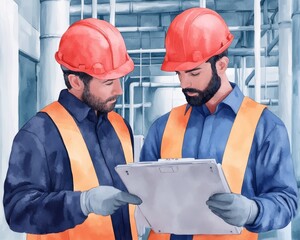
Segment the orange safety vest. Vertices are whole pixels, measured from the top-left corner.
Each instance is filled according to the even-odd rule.
[[[243,101],[236,117],[229,136],[223,156],[222,165],[223,170],[229,185],[233,193],[241,194],[242,185],[249,155],[251,148],[256,127],[265,106],[257,103],[248,97],[244,97]],[[191,107],[186,113],[186,104],[173,109],[170,114],[163,135],[161,146],[161,158],[182,158],[182,149],[185,132],[191,112]],[[194,235],[192,240],[258,240],[258,234],[250,232],[245,229],[243,229],[241,234],[237,235]],[[148,239],[153,240],[170,240],[170,234],[159,234],[151,231]]]
[[[74,191],[85,191],[94,187],[99,186],[98,180],[91,158],[84,140],[76,123],[73,118],[63,106],[58,102],[54,102],[41,110],[49,115],[57,127],[67,150],[70,161],[73,178]],[[59,233],[55,233],[39,235],[33,234],[27,234],[27,240],[93,240],[100,239],[111,240],[115,239],[111,220],[111,216],[102,216],[91,213],[83,223],[72,228]],[[132,145],[129,131],[122,117],[118,113],[113,112],[108,113],[108,118],[114,129],[121,143],[127,164],[128,163],[133,161],[133,156]],[[137,239],[137,235],[134,217],[134,206],[129,205],[131,228],[133,239]]]

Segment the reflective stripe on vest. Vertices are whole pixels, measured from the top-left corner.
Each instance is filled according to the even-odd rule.
[[[251,148],[256,127],[265,106],[257,103],[248,97],[244,97],[243,101],[236,117],[229,136],[223,156],[222,167],[232,192],[239,194],[241,194],[241,192],[244,176]],[[182,150],[185,132],[191,112],[190,108],[186,113],[186,105],[182,105],[172,110],[169,116],[164,132],[161,145],[161,158],[182,158]],[[258,234],[250,232],[243,228],[241,235],[194,235],[192,240],[254,240],[258,239]],[[154,240],[170,240],[170,234],[156,234],[153,230],[150,233],[149,239]]]
[[[70,161],[73,178],[73,186],[74,191],[84,191],[100,185],[87,147],[80,131],[76,123],[73,118],[63,106],[58,102],[54,102],[46,107],[40,111],[42,112],[46,112],[56,125],[62,138],[68,154]],[[91,213],[83,223],[72,228],[59,233],[45,234],[41,235],[31,234],[27,234],[27,240],[78,240],[83,239],[87,240],[104,239],[112,240],[115,239],[114,233],[110,216],[102,216]],[[114,129],[121,143],[127,164],[128,163],[133,161],[133,154],[131,140],[129,131],[122,117],[114,112],[109,112],[108,118]],[[134,219],[134,207],[130,205],[129,207],[132,232],[133,239],[137,239],[136,229]]]

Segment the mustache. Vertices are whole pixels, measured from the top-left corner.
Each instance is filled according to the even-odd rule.
[[[201,93],[203,92],[199,90],[194,88],[186,88],[182,89],[182,92],[185,93],[189,92],[190,93]]]
[[[119,96],[117,95],[110,97],[104,102],[107,103],[108,103],[108,102],[113,100],[117,100]]]

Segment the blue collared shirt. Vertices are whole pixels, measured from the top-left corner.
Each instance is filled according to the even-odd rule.
[[[15,137],[11,153],[7,175],[4,188],[4,208],[7,221],[11,229],[18,232],[41,234],[59,232],[72,228],[85,220],[86,216],[82,213],[80,205],[80,192],[73,192],[73,180],[68,155],[60,136],[55,125],[46,113],[40,112],[25,124]],[[103,114],[98,117],[93,109],[89,107],[67,91],[63,89],[58,100],[74,118],[82,134],[90,154],[100,185],[110,185],[127,192],[123,183],[114,169],[116,165],[125,163],[125,159],[120,142],[112,126],[107,118],[107,114]],[[111,216],[116,239],[131,239],[128,210],[128,206],[124,206]],[[133,142],[131,129],[126,121],[131,137]]]
[[[257,125],[249,157],[242,188],[242,194],[247,197],[255,200],[259,207],[259,214],[255,221],[252,225],[245,226],[249,231],[258,232],[262,232],[285,227],[295,215],[297,207],[297,188],[290,151],[289,141],[286,129],[282,121],[267,109],[265,109]],[[208,158],[216,159],[217,163],[222,163],[223,154],[234,121],[244,97],[242,93],[236,85],[232,84],[233,89],[229,95],[218,105],[215,112],[212,115],[205,104],[201,106],[193,107],[185,133],[182,150],[182,157],[199,159]],[[150,128],[143,147],[140,157],[140,161],[152,161],[160,158],[161,140],[169,116],[169,112],[155,121]],[[172,239],[190,239],[190,237],[178,238],[172,235]]]

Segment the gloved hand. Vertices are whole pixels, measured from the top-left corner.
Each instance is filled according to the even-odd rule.
[[[146,220],[139,207],[136,207],[135,210],[134,214],[135,218],[136,226],[139,239],[140,240],[144,240],[148,239],[149,234],[151,229],[149,224],[147,220]]]
[[[229,193],[220,193],[212,195],[206,203],[213,213],[220,217],[226,222],[232,225],[240,227],[246,224],[252,224],[255,220],[258,214],[258,207],[255,201],[243,196],[239,194]]]
[[[138,197],[129,193],[120,191],[120,190],[115,188],[111,186],[99,186],[86,191],[82,192],[80,198],[80,203],[82,212],[87,216],[89,213],[93,213],[98,214],[105,216],[113,214],[119,207],[128,203],[138,205],[142,203],[142,200]]]

